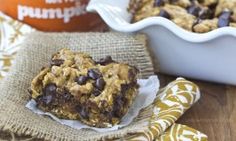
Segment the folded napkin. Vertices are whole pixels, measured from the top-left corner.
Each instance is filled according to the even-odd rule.
[[[175,124],[176,120],[199,99],[200,95],[198,87],[193,83],[181,78],[174,81],[161,90],[157,96],[154,103],[141,111],[138,117],[129,125],[119,130],[105,133],[98,133],[94,131],[85,129],[81,130],[76,130],[60,124],[46,117],[40,116],[28,110],[25,106],[29,99],[27,94],[27,90],[33,77],[37,74],[41,67],[45,65],[50,58],[51,54],[57,51],[61,48],[67,47],[73,50],[79,50],[90,53],[95,59],[103,57],[108,54],[112,56],[115,60],[127,62],[138,67],[141,72],[140,77],[145,78],[153,74],[153,67],[146,46],[146,37],[143,35],[129,35],[114,33],[46,33],[36,32],[31,34],[26,37],[25,34],[33,32],[33,28],[14,20],[0,13],[0,30],[1,34],[0,63],[0,73],[2,77],[8,75],[5,79],[1,80],[0,91],[0,129],[10,131],[15,133],[29,135],[38,138],[42,138],[48,140],[97,140],[106,139],[141,140],[145,140],[149,141],[154,140],[167,141],[188,140],[203,141],[207,140],[206,135],[194,129],[183,125]],[[7,72],[14,61],[9,73]],[[22,43],[23,38],[27,39]]]
[[[200,96],[200,92],[198,86],[193,83],[182,78],[177,78],[176,80],[170,83],[165,87],[161,90],[160,90],[155,102],[153,103],[152,114],[151,118],[149,120],[149,127],[148,131],[137,133],[134,135],[125,137],[125,139],[133,141],[142,140],[150,141],[154,140],[167,141],[179,141],[177,140],[186,141],[207,141],[207,136],[202,133],[191,128],[183,125],[175,124],[175,122],[179,117],[183,115],[185,111],[189,109],[193,104],[199,100]]]

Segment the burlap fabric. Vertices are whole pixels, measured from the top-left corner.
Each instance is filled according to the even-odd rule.
[[[149,119],[151,112],[150,107],[142,111],[137,119],[130,125],[117,131],[102,133],[98,133],[94,131],[86,129],[80,130],[76,130],[58,123],[46,117],[37,115],[25,108],[25,105],[29,99],[27,92],[27,90],[33,77],[40,71],[41,67],[46,65],[50,59],[51,55],[62,48],[69,48],[74,50],[87,52],[96,59],[101,58],[107,55],[111,55],[115,60],[129,63],[136,66],[140,69],[141,73],[140,77],[146,77],[153,74],[153,67],[148,53],[146,47],[146,39],[144,35],[126,35],[115,33],[63,33],[59,34],[53,33],[44,33],[36,32],[29,35],[18,52],[15,60],[16,60],[12,67],[8,77],[5,78],[0,86],[0,128],[3,130],[8,130],[16,133],[30,135],[39,138],[43,138],[49,140],[98,140],[110,138],[119,138],[131,133],[135,133],[144,131],[148,128],[145,121]]]

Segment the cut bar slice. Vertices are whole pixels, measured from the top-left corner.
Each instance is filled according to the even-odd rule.
[[[128,111],[138,91],[138,87],[137,80],[138,70],[134,67],[124,63],[119,63],[112,60],[112,57],[108,56],[96,62],[88,55],[84,53],[71,51],[67,49],[63,49],[51,57],[53,58],[50,61],[50,67],[43,68],[39,74],[32,81],[30,90],[31,96],[36,102],[38,107],[44,111],[49,112],[57,116],[57,117],[65,119],[78,120],[88,125],[101,128],[104,127],[110,127],[119,123],[121,119]]]

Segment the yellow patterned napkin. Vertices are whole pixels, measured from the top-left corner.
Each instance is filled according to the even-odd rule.
[[[180,141],[178,140],[183,141],[207,141],[207,136],[200,132],[196,130],[185,125],[178,124],[174,123],[171,127],[166,130],[164,134],[163,133],[160,137],[155,139],[155,141]]]
[[[160,90],[158,95],[154,103],[153,112],[152,116],[149,122],[149,131],[143,132],[125,138],[128,140],[136,141],[138,140],[153,141],[151,140],[162,141],[207,141],[207,136],[200,132],[196,130],[189,127],[183,125],[175,124],[175,122],[179,117],[183,115],[185,111],[189,109],[193,104],[199,100],[200,96],[200,92],[198,86],[193,83],[182,78],[178,78],[178,79],[170,83],[164,88]]]
[[[185,125],[175,124],[175,121],[200,98],[200,94],[199,90],[197,86],[191,82],[181,78],[179,78],[166,86],[166,87],[159,91],[158,97],[156,99],[153,108],[153,113],[150,119],[149,124],[149,130],[147,131],[125,137],[122,139],[127,140],[131,140],[154,141],[152,140],[161,141],[207,141],[207,136],[200,132]],[[5,77],[11,65],[14,60],[14,56],[19,48],[26,34],[34,31],[34,29],[29,26],[12,19],[0,12],[0,78]]]

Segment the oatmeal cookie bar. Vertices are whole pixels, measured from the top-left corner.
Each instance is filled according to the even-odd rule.
[[[229,26],[235,27],[236,21],[236,0],[142,0],[144,1],[138,0],[131,0],[130,5],[128,10],[133,14],[133,22],[136,22],[148,17],[155,16],[160,16],[168,19],[172,21],[176,24],[185,29],[189,31],[195,32],[202,33],[208,32],[218,28]]]
[[[66,49],[59,50],[59,52],[52,56],[49,67],[43,68],[39,74],[32,80],[30,91],[31,96],[36,102],[38,107],[44,111],[49,112],[57,116],[57,117],[65,119],[78,120],[88,125],[96,127],[110,127],[119,123],[122,117],[126,114],[136,95],[138,90],[137,78],[138,70],[134,67],[124,63],[120,63],[113,61],[111,57],[108,56],[95,62],[89,55],[80,52],[76,52]]]

